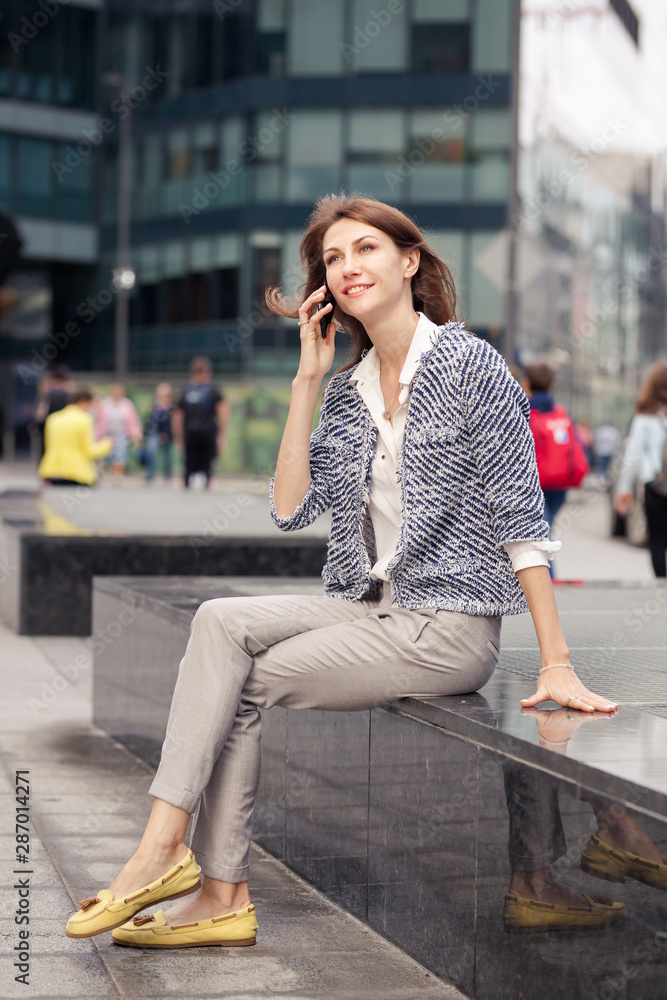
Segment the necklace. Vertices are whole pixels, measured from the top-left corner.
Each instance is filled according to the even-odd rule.
[[[389,405],[382,413],[383,418],[391,421],[391,410],[399,394],[402,387],[399,382],[395,395]]]

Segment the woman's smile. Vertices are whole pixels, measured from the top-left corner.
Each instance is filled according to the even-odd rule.
[[[343,294],[347,297],[356,297],[364,293],[369,289],[373,287],[373,283],[369,284],[357,284],[349,287],[345,289]]]

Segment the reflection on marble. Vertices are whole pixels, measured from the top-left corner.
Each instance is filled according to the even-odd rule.
[[[595,832],[644,857],[667,852],[667,786],[662,755],[667,721],[626,709],[613,718],[586,718],[559,708],[553,715],[522,712],[518,701],[533,687],[529,679],[500,670],[482,693],[423,701],[407,698],[384,709],[355,713],[298,712],[273,709],[262,713],[263,770],[255,818],[255,838],[330,897],[475,1000],[664,1000],[667,953],[667,892],[631,877],[642,868],[621,857],[623,882],[601,881],[595,865],[580,869],[581,855]],[[95,581],[95,630],[101,642],[124,608],[132,620],[95,659],[95,721],[154,763],[193,610],[204,600],[224,594],[271,593],[271,579],[102,578]],[[623,903],[598,928],[563,932],[549,928],[559,914],[548,905],[551,891],[578,909],[587,905],[581,893]],[[507,894],[536,901],[527,908],[534,926],[528,934],[505,899]],[[320,580],[294,581],[294,592],[317,592]],[[538,873],[551,873],[557,888],[545,886]],[[555,739],[551,749],[543,738],[547,732]]]

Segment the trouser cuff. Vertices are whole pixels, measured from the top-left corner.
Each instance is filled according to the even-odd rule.
[[[235,884],[247,881],[249,877],[249,865],[246,865],[238,867],[222,864],[200,853],[197,849],[194,840],[193,842],[192,849],[195,854],[197,862],[200,865],[203,875],[222,881]]]
[[[171,784],[158,775],[154,779],[149,789],[149,794],[186,811],[191,814],[194,813],[199,803],[199,797],[193,793]]]

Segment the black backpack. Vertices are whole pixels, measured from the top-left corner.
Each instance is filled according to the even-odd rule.
[[[214,403],[213,390],[210,384],[189,385],[183,393],[182,406],[184,414],[184,433],[202,433],[215,431]]]

